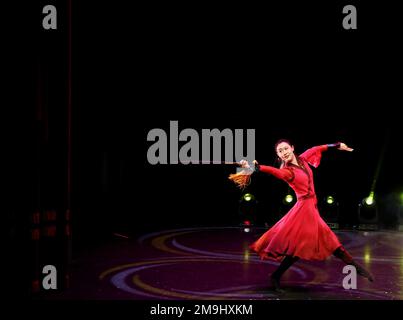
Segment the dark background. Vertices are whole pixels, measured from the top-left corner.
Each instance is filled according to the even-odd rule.
[[[374,7],[367,5],[357,6],[359,30],[342,30],[342,5],[289,4],[260,7],[230,4],[220,6],[175,4],[131,7],[107,3],[89,6],[74,2],[72,15],[72,201],[74,232],[80,237],[95,239],[114,232],[131,232],[171,226],[232,224],[238,222],[237,209],[240,192],[226,178],[235,168],[221,166],[151,165],[147,163],[147,133],[154,128],[162,128],[169,134],[169,120],[178,120],[180,129],[188,128],[201,129],[256,128],[256,157],[262,163],[274,165],[273,143],[283,137],[293,140],[298,153],[314,145],[343,141],[356,149],[352,154],[332,152],[324,155],[323,164],[316,170],[316,185],[319,198],[332,193],[340,201],[342,219],[347,223],[356,223],[357,204],[369,193],[383,148],[385,152],[376,187],[377,195],[382,198],[400,190],[401,176],[397,168],[400,139],[397,117],[398,80],[394,76],[398,67],[397,39],[391,31],[394,21],[377,17],[377,23],[373,22]],[[59,29],[52,35],[40,30],[41,47],[38,51],[37,107],[42,111],[41,119],[36,118],[41,148],[37,157],[39,168],[37,183],[41,205],[58,208],[65,206],[65,154],[66,110],[65,105],[68,45],[62,8]],[[249,189],[258,197],[261,214],[272,216],[288,187],[268,176],[259,176]],[[383,210],[382,217],[388,222],[394,213]]]
[[[16,83],[27,87],[27,94],[15,96],[15,117],[19,119],[19,102],[29,109],[28,134],[13,135],[17,140],[8,144],[16,150],[8,160],[18,170],[4,170],[5,181],[9,187],[6,202],[11,240],[26,236],[31,213],[37,211],[71,209],[73,253],[87,243],[99,244],[118,233],[132,236],[157,229],[192,226],[239,225],[238,201],[242,193],[226,178],[235,168],[224,166],[181,165],[149,165],[146,156],[150,144],[146,134],[155,127],[169,132],[169,120],[179,120],[179,128],[210,129],[256,129],[256,158],[263,164],[274,165],[273,145],[278,138],[292,139],[298,154],[315,145],[343,141],[355,149],[352,154],[328,150],[315,174],[316,188],[319,200],[331,193],[340,203],[341,222],[352,227],[357,223],[357,204],[369,194],[379,162],[380,166],[375,192],[379,201],[381,223],[386,226],[397,224],[397,199],[402,191],[401,158],[401,122],[399,117],[400,99],[401,50],[399,44],[397,10],[385,3],[381,14],[377,3],[356,5],[358,12],[358,30],[343,30],[342,25],[344,3],[325,4],[317,2],[270,4],[263,6],[257,4],[173,3],[130,6],[115,2],[85,4],[77,1],[39,2],[24,8],[28,24],[14,40],[21,46],[16,72]],[[288,192],[287,184],[262,174],[255,177],[249,189],[259,201],[258,212],[264,221],[275,220],[282,198]],[[42,6],[54,3],[58,10],[58,30],[42,30]],[[71,89],[71,191],[67,189],[69,85]],[[71,86],[67,79],[71,66]]]

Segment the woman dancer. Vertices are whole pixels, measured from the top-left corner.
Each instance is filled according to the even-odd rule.
[[[249,247],[263,259],[270,259],[281,261],[280,265],[271,276],[271,281],[275,290],[279,292],[283,292],[280,286],[280,279],[284,272],[300,259],[311,260],[323,260],[333,254],[347,264],[355,266],[358,274],[373,282],[373,277],[364,267],[357,263],[342,245],[337,237],[323,220],[318,211],[312,171],[309,166],[318,167],[321,159],[322,152],[330,148],[336,148],[343,151],[354,151],[343,143],[339,143],[317,146],[309,149],[299,156],[294,154],[294,147],[288,140],[282,139],[275,144],[275,150],[281,162],[280,169],[270,166],[260,165],[254,160],[255,171],[267,173],[287,182],[297,195],[297,202],[286,215]],[[246,159],[240,162],[243,168],[251,169]]]

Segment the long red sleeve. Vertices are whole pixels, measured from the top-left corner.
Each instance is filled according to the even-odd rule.
[[[321,156],[322,152],[327,150],[329,146],[325,145],[319,145],[321,146],[316,146],[311,148],[307,150],[302,154],[299,156],[304,159],[310,164],[316,168],[319,166],[321,160]]]
[[[267,173],[272,175],[279,179],[286,180],[284,181],[289,181],[293,179],[295,177],[294,176],[291,170],[286,168],[279,169],[271,166],[260,165],[259,167],[259,171]]]

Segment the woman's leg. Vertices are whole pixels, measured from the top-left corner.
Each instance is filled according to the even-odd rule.
[[[353,265],[356,269],[358,274],[366,278],[370,281],[374,281],[372,274],[368,271],[361,265],[353,259],[353,258],[343,246],[340,247],[334,251],[333,255],[340,259],[348,265]]]
[[[290,268],[295,262],[299,260],[299,258],[294,256],[286,256],[282,261],[277,269],[272,273],[271,278],[272,283],[275,290],[275,291],[279,292],[283,292],[283,291],[280,287],[280,279],[284,272]]]

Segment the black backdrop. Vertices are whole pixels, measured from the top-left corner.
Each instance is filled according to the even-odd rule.
[[[72,180],[71,201],[74,238],[78,246],[88,240],[98,241],[116,232],[131,234],[161,228],[196,225],[233,225],[238,223],[238,201],[241,194],[226,178],[233,168],[220,166],[182,165],[150,165],[147,161],[147,133],[155,127],[169,131],[169,120],[178,120],[180,129],[256,128],[256,157],[261,163],[274,165],[273,143],[279,138],[290,138],[300,153],[310,146],[342,140],[356,149],[351,154],[328,151],[315,174],[317,192],[320,199],[331,192],[340,201],[342,220],[351,225],[357,223],[357,203],[369,193],[383,148],[387,145],[376,186],[377,195],[386,198],[401,191],[400,156],[400,120],[397,114],[400,102],[398,77],[401,64],[394,9],[386,10],[388,14],[378,15],[376,4],[358,4],[358,30],[342,30],[342,4],[299,3],[273,4],[266,6],[239,4],[156,4],[132,6],[108,2],[93,4],[72,3],[72,110]],[[34,7],[35,38],[29,39],[23,56],[31,63],[29,69],[33,86],[29,95],[35,134],[28,136],[34,147],[28,172],[30,200],[27,204],[29,211],[44,208],[64,209],[66,204],[68,49],[68,6],[66,1],[55,1],[59,14],[59,28],[53,32],[41,29],[41,3]],[[258,198],[260,215],[273,217],[287,189],[286,185],[268,176],[256,176],[249,190]],[[388,222],[396,220],[396,212],[385,205],[382,209],[382,220]]]
[[[373,8],[368,5],[360,7],[359,30],[349,32],[341,29],[340,6],[315,4],[274,5],[266,9],[241,5],[225,5],[214,8],[201,4],[190,7],[179,5],[139,7],[115,15],[106,13],[109,8],[78,8],[74,56],[75,120],[75,162],[76,220],[86,222],[92,232],[99,226],[128,231],[177,226],[238,224],[237,207],[240,193],[226,178],[234,169],[220,166],[150,165],[145,157],[151,143],[145,140],[150,129],[161,128],[169,133],[169,120],[178,120],[180,129],[193,128],[201,132],[202,128],[256,128],[256,156],[261,163],[274,164],[273,143],[283,136],[294,141],[298,153],[313,145],[344,141],[356,149],[352,154],[329,152],[316,172],[317,191],[320,198],[331,192],[340,200],[342,220],[348,224],[356,224],[358,202],[369,193],[382,149],[388,144],[375,190],[382,196],[398,191],[400,178],[395,166],[400,136],[396,126],[398,89],[393,74],[398,66],[396,38],[387,30],[392,22],[385,20],[376,25],[370,18]],[[259,199],[259,213],[273,217],[288,187],[270,177],[258,176],[250,189]],[[383,209],[384,221],[393,220],[394,213]],[[92,11],[91,19],[83,14]]]

